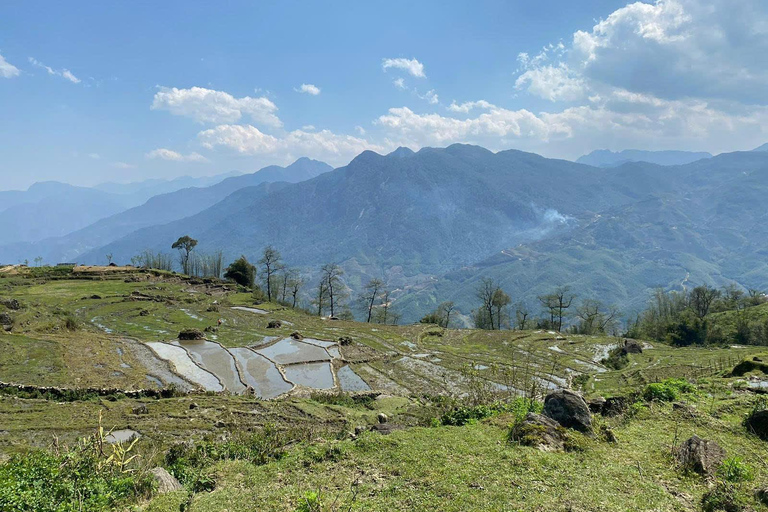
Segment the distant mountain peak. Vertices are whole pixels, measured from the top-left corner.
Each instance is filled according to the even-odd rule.
[[[752,150],[752,151],[759,152],[768,152],[768,143],[766,143],[762,145]]]
[[[575,162],[600,167],[615,167],[630,162],[646,162],[661,165],[684,165],[699,160],[712,157],[712,154],[705,152],[697,152],[674,150],[665,150],[655,151],[628,149],[616,152],[605,149],[591,151],[593,152],[578,158]]]
[[[409,148],[402,146],[398,147],[398,148],[387,155],[392,157],[403,158],[411,156],[415,154],[415,152]]]

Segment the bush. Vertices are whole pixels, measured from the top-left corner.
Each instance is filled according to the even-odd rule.
[[[627,354],[623,346],[621,346],[613,349],[609,352],[608,357],[601,360],[601,364],[605,366],[614,370],[620,370],[626,367],[629,363],[629,359]]]
[[[133,458],[122,457],[119,464],[103,455],[96,437],[81,442],[77,447],[61,454],[39,451],[13,457],[0,465],[0,510],[7,512],[35,511],[40,512],[101,511],[112,510],[150,495],[153,485],[152,477],[143,472],[136,472],[128,467]],[[132,447],[119,446],[126,456]]]
[[[717,475],[725,481],[735,483],[750,481],[754,480],[754,473],[751,467],[740,457],[735,456],[727,459],[722,462],[717,471]]]
[[[715,487],[704,495],[702,499],[702,508],[704,512],[740,512],[747,509],[747,503],[745,498],[734,484],[729,482],[719,482]]]
[[[301,500],[300,504],[295,508],[295,512],[319,512],[322,510],[322,506],[318,492],[308,492]]]
[[[452,426],[461,426],[499,414],[504,413],[512,413],[515,417],[515,422],[522,420],[529,412],[540,413],[543,409],[543,403],[526,398],[519,397],[511,402],[499,402],[489,405],[466,406],[456,407],[444,414],[437,422],[439,425]]]
[[[647,401],[653,401],[668,402],[678,400],[680,393],[690,393],[696,390],[695,386],[684,379],[676,379],[670,378],[658,383],[649,384],[645,389],[643,393],[643,398]]]
[[[180,443],[172,446],[165,457],[165,466],[172,475],[194,492],[209,491],[215,489],[215,480],[207,473],[207,468],[217,461],[226,460],[245,460],[256,465],[262,465],[272,460],[279,459],[283,454],[283,447],[288,444],[289,438],[285,432],[278,430],[274,425],[267,424],[259,431],[252,433],[237,433],[227,440],[222,442],[218,442],[207,439],[196,444]]]

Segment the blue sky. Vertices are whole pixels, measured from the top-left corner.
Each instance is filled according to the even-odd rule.
[[[596,148],[683,149],[717,152],[749,149],[768,141],[768,5],[760,0],[668,0],[645,3],[600,1],[412,2],[76,2],[3,2],[0,8],[0,189],[23,188],[39,180],[58,180],[78,184],[248,171],[308,155],[341,166],[365,148],[385,153],[397,147],[445,146],[455,142],[477,143],[495,150],[515,148],[563,158],[575,158]]]

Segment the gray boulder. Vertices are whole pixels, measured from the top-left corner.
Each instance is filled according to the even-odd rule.
[[[151,473],[154,479],[157,483],[157,490],[158,494],[165,494],[171,492],[182,490],[183,488],[179,481],[166,470],[161,467],[157,467],[151,470]]]
[[[749,415],[745,422],[745,426],[749,432],[753,433],[762,439],[768,441],[768,409],[756,411]]]
[[[522,445],[535,447],[543,451],[559,451],[564,449],[566,437],[565,431],[561,425],[552,419],[543,415],[532,413],[528,413],[524,419],[514,425],[509,435],[509,439]]]
[[[571,428],[586,433],[591,433],[591,416],[589,406],[580,394],[570,390],[561,389],[553,392],[546,396],[544,406],[543,414],[559,423],[562,427]]]
[[[714,441],[702,439],[695,435],[677,447],[675,455],[677,460],[684,468],[689,469],[703,475],[713,475],[725,458],[725,451]]]

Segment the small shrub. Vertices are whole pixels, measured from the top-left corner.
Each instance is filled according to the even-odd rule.
[[[529,412],[540,413],[543,409],[543,403],[526,398],[519,397],[510,402],[499,402],[489,405],[466,406],[456,407],[444,414],[437,422],[439,425],[452,426],[461,426],[499,414],[504,413],[512,413],[515,417],[515,422],[521,421]]]
[[[316,492],[309,492],[304,495],[299,504],[295,509],[295,512],[319,512],[322,510],[322,506],[319,494]]]
[[[172,446],[165,456],[165,465],[168,471],[194,492],[209,491],[215,489],[215,481],[206,469],[217,461],[226,460],[245,460],[256,465],[262,465],[282,457],[284,448],[290,440],[289,434],[279,430],[273,425],[267,424],[258,431],[251,433],[237,433],[225,441],[214,441],[206,439],[196,444],[180,443]]]
[[[643,393],[643,398],[647,401],[651,402],[655,401],[664,402],[669,402],[677,400],[682,393],[690,393],[696,390],[695,386],[684,379],[676,379],[670,378],[658,383],[649,384],[645,389]]]
[[[741,457],[735,456],[727,459],[722,462],[717,471],[717,475],[725,481],[735,483],[750,481],[754,480],[754,471]]]
[[[738,487],[732,483],[721,481],[711,490],[704,495],[702,499],[702,508],[704,512],[741,512],[747,509],[747,501],[744,496],[740,493]]]
[[[601,360],[601,364],[605,366],[614,370],[620,370],[626,367],[629,363],[629,359],[626,351],[623,346],[612,349],[609,353],[608,357]]]

